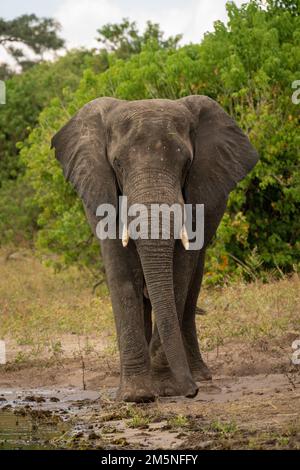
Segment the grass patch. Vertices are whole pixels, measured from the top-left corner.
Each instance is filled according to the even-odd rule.
[[[92,353],[100,340],[105,340],[104,352],[110,357],[116,355],[117,350],[115,328],[111,304],[106,285],[102,284],[98,289],[97,294],[93,293],[94,278],[88,273],[73,268],[56,274],[53,270],[45,266],[29,252],[23,252],[12,258],[8,258],[6,251],[2,249],[0,256],[1,281],[0,288],[0,338],[13,339],[16,344],[15,359],[19,364],[31,358],[39,358],[43,355],[49,358],[60,360],[67,352],[63,335],[72,335],[73,346],[79,355]],[[202,350],[209,351],[228,342],[235,340],[250,342],[263,338],[278,338],[288,332],[299,332],[300,290],[300,276],[296,275],[265,284],[259,281],[249,284],[242,282],[220,288],[203,288],[198,305],[207,311],[207,315],[197,317],[197,324]]]
[[[298,274],[294,274],[284,279],[274,281],[270,280],[268,284],[258,281],[248,284],[241,282],[219,288],[207,288],[202,290],[198,303],[200,307],[204,308],[208,314],[197,318],[197,329],[203,351],[208,351],[236,339],[248,343],[264,338],[274,339],[279,338],[289,332],[299,333],[300,287],[300,278]]]
[[[116,353],[115,329],[112,309],[107,289],[103,284],[97,295],[92,292],[94,281],[91,275],[73,268],[56,274],[51,268],[46,267],[29,252],[24,253],[15,259],[6,259],[5,251],[1,251],[0,256],[1,281],[0,286],[0,338],[10,338],[22,349],[27,352],[16,353],[16,358],[19,362],[29,357],[36,358],[46,353],[47,357],[59,358],[65,354],[64,345],[60,339],[65,335],[72,335],[75,350],[88,354],[93,350],[93,344],[90,338],[107,338],[107,346],[109,354]]]
[[[188,427],[190,425],[190,421],[189,420],[186,416],[179,414],[168,419],[167,424],[173,429],[179,429]]]

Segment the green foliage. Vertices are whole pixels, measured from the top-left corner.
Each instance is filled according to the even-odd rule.
[[[300,228],[299,217],[300,188],[299,171],[299,108],[291,102],[292,83],[299,75],[299,65],[300,43],[298,35],[300,23],[299,16],[285,9],[279,10],[262,11],[255,1],[239,9],[233,4],[228,4],[230,37],[225,33],[222,24],[215,27],[221,33],[208,35],[203,43],[211,60],[218,64],[216,74],[220,76],[219,84],[224,86],[223,90],[217,88],[218,99],[238,121],[250,136],[261,157],[260,161],[251,174],[230,197],[227,212],[218,231],[214,248],[209,252],[211,263],[211,282],[218,282],[231,272],[237,262],[239,266],[237,273],[242,272],[251,280],[258,275],[257,270],[249,265],[249,257],[254,250],[261,261],[261,268],[275,268],[279,271],[293,269],[299,261],[300,248],[299,241]],[[223,49],[223,60],[217,51]]]
[[[267,2],[268,8],[270,12],[281,12],[282,10],[286,10],[295,15],[299,15],[300,6],[299,1],[300,0],[267,0]]]
[[[76,50],[69,53],[54,63],[42,63],[21,74],[15,75],[6,82],[7,96],[7,104],[0,107],[0,225],[1,245],[8,243],[17,243],[27,240],[33,240],[34,233],[37,229],[37,220],[39,208],[34,199],[32,186],[23,178],[24,166],[19,158],[19,141],[25,140],[37,123],[40,112],[50,103],[51,99],[56,96],[62,108],[78,85],[84,70],[88,68],[96,73],[106,70],[109,66],[106,53],[102,52],[97,54],[83,50]]]
[[[13,72],[9,66],[9,65],[4,63],[0,63],[0,80],[4,81],[12,77],[13,76]]]
[[[58,97],[63,108],[65,96],[77,88],[84,69],[95,66],[95,70],[105,70],[107,66],[99,55],[94,58],[90,52],[81,50],[71,52],[54,63],[48,62],[42,63],[21,74],[15,75],[10,79],[6,81],[7,104],[0,107],[0,184],[6,179],[15,179],[22,170],[18,155],[17,142],[24,140],[37,123],[39,114],[50,102],[54,96]]]
[[[38,213],[38,208],[33,199],[33,189],[24,178],[20,177],[17,181],[5,181],[0,189],[0,223],[1,245],[9,244],[18,245],[32,243],[37,230],[37,226],[36,222]]]
[[[206,34],[200,45],[190,45],[178,49],[160,46],[152,42],[144,44],[139,52],[122,61],[115,53],[106,56],[110,66],[103,74],[88,67],[76,91],[55,99],[40,115],[39,124],[22,147],[22,159],[27,168],[26,179],[34,189],[34,202],[40,209],[37,243],[40,248],[58,253],[62,264],[74,262],[90,265],[96,262],[96,242],[92,242],[81,204],[70,187],[64,182],[61,170],[49,148],[51,137],[82,105],[98,96],[113,96],[128,100],[146,98],[177,98],[191,94],[206,94],[217,100],[238,122],[251,139],[261,156],[260,162],[251,173],[230,196],[228,208],[208,257],[208,282],[220,283],[234,273],[253,279],[269,268],[279,272],[292,270],[299,261],[300,197],[299,146],[299,107],[291,103],[292,82],[299,78],[300,48],[299,17],[292,8],[280,7],[280,2],[270,4],[268,10],[261,8],[257,0],[239,8],[233,3],[227,4],[229,22],[227,26],[217,21],[214,32]]]
[[[105,46],[105,50],[113,51],[118,58],[124,59],[133,54],[140,53],[144,46],[150,43],[156,45],[161,48],[176,48],[177,45],[181,38],[181,34],[174,37],[170,37],[165,40],[163,38],[163,34],[158,24],[148,21],[144,32],[141,34],[138,30],[136,23],[124,18],[120,24],[107,24],[98,30],[98,31],[100,37],[96,39]]]

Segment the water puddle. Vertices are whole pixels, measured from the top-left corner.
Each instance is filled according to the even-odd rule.
[[[65,423],[57,422],[53,421],[50,416],[37,417],[20,412],[18,412],[11,410],[0,410],[0,450],[40,450],[53,449],[54,447],[51,443],[52,440],[62,435],[66,427]]]

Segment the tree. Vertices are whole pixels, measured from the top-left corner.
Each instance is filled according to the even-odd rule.
[[[127,58],[132,54],[140,53],[142,49],[145,45],[150,43],[155,44],[160,48],[173,49],[177,47],[182,37],[180,34],[166,39],[163,38],[164,34],[160,29],[159,25],[148,20],[144,33],[140,33],[135,22],[131,22],[125,17],[120,24],[113,24],[109,23],[97,30],[100,36],[97,40],[104,45],[107,50],[115,52],[118,58]]]
[[[54,62],[42,62],[19,74],[15,74],[6,80],[6,93],[8,98],[5,106],[1,106],[0,119],[0,187],[5,179],[16,179],[23,169],[19,159],[19,151],[16,143],[25,139],[37,123],[39,114],[50,102],[53,97],[57,97],[64,103],[64,96],[77,88],[84,70],[88,68],[97,71],[106,69],[106,64],[102,62],[101,54],[96,55],[84,50],[75,50],[68,53]]]
[[[299,0],[267,0],[268,10],[270,12],[274,11],[273,12],[285,10],[296,16],[297,15],[299,15],[300,11],[300,4]]]
[[[39,18],[34,14],[29,15],[23,15],[11,20],[6,20],[0,17],[0,46],[4,47],[6,51],[10,54],[23,69],[30,67],[37,59],[41,59],[46,51],[56,51],[60,49],[64,46],[64,40],[57,35],[61,27],[58,22],[50,18]],[[26,46],[36,56],[35,60],[27,58],[25,50]]]
[[[8,64],[4,63],[0,63],[0,80],[4,80],[3,81],[7,80],[12,77],[13,73],[13,72],[9,66]]]

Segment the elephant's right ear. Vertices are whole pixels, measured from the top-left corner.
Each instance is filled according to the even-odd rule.
[[[65,178],[72,184],[83,201],[85,207],[95,215],[97,207],[103,203],[110,203],[116,207],[117,203],[117,193],[115,177],[107,158],[106,149],[106,135],[105,116],[116,104],[118,100],[107,98],[99,98],[85,105],[53,138],[51,144],[51,148],[55,148],[55,155],[61,164]]]

